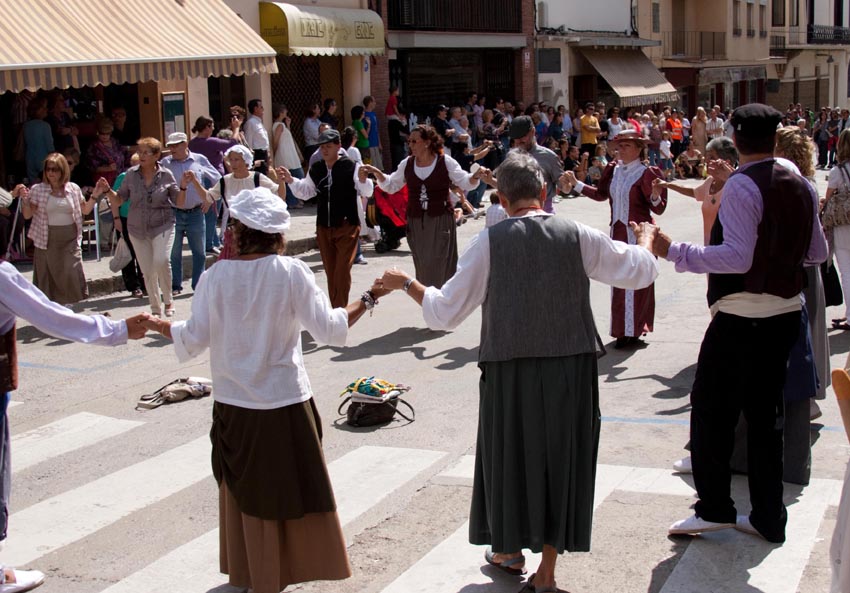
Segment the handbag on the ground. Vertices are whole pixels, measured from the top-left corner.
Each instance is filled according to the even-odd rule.
[[[829,230],[836,227],[850,224],[850,174],[848,174],[846,163],[842,163],[833,170],[833,174],[842,174],[842,185],[833,191],[826,203],[822,212],[821,218],[824,229]]]
[[[354,427],[366,427],[387,424],[397,415],[410,422],[415,421],[415,409],[400,397],[401,393],[409,391],[410,387],[400,384],[395,384],[373,377],[362,377],[350,384],[340,395],[348,395],[338,408],[338,414],[343,415],[343,409],[348,403],[348,407],[345,412],[347,424]],[[409,410],[410,417],[397,408],[400,403]]]

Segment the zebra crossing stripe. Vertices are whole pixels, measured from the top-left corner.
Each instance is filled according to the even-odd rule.
[[[57,456],[82,448],[123,433],[143,424],[143,422],[118,419],[85,412],[81,412],[15,436],[11,440],[11,449],[13,453],[12,471],[20,471]]]
[[[7,409],[11,409],[18,406],[23,404],[25,402],[13,400],[10,400]]]
[[[457,593],[467,586],[488,585],[488,593],[514,593],[518,589],[519,579],[506,577],[496,569],[482,568],[485,546],[474,546],[468,543],[469,524],[468,520],[444,541],[440,543],[384,589],[381,593]],[[594,502],[595,509],[631,474],[636,468],[598,465]],[[474,470],[474,455],[462,457],[455,465],[435,477],[437,482],[453,483],[457,480],[472,481]],[[540,563],[541,555],[525,553],[526,566],[531,572]]]
[[[204,436],[152,458],[125,468],[79,487],[31,506],[12,515],[10,521],[26,527],[26,537],[11,538],[3,550],[3,562],[15,566],[24,566],[36,559],[77,541],[119,520],[128,515],[209,477],[211,473],[209,461],[211,450],[210,439]]]
[[[345,526],[378,504],[444,456],[444,452],[425,450],[370,446],[364,446],[350,452],[328,465],[341,523]],[[145,593],[149,591],[178,591],[182,593],[205,593],[221,585],[228,578],[219,572],[219,531],[214,529],[171,552],[105,590],[101,593]]]
[[[703,535],[692,541],[665,583],[660,593],[689,593],[695,591],[712,591],[718,593],[735,593],[744,589],[754,591],[769,591],[773,593],[796,593],[816,541],[819,528],[827,507],[836,504],[840,496],[841,482],[834,480],[813,479],[794,504],[788,507],[787,534],[794,534],[781,546],[772,546],[760,538],[731,529]],[[725,589],[717,583],[727,583]]]

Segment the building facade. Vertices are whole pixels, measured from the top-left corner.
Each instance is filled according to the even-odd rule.
[[[615,105],[631,107],[654,107],[660,104],[677,104],[677,92],[647,57],[643,50],[661,44],[659,41],[644,38],[638,34],[635,6],[630,0],[600,0],[590,5],[552,0],[543,0],[536,3],[538,30],[536,38],[539,71],[537,87],[539,97],[553,104],[562,104],[570,108],[580,107],[589,101],[603,101],[607,106]]]
[[[848,0],[772,0],[770,16],[770,55],[774,74],[769,81],[767,97],[769,102],[778,108],[785,110],[790,103],[798,104],[816,111],[824,106],[847,108],[850,104],[848,84],[850,76],[850,13]]]

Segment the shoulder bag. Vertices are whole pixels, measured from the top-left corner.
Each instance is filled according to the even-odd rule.
[[[821,218],[824,229],[829,230],[836,227],[850,224],[850,182],[850,174],[848,174],[846,163],[843,163],[834,169],[842,176],[842,185],[838,188],[834,190],[824,207]]]

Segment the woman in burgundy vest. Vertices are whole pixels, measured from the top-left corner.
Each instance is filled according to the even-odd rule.
[[[388,177],[374,167],[364,165],[365,169],[376,177],[380,188],[389,193],[395,193],[407,184],[409,198],[407,210],[407,240],[413,257],[417,280],[427,286],[441,287],[455,273],[458,259],[456,228],[449,188],[453,182],[462,190],[468,191],[478,186],[480,173],[467,174],[454,159],[443,154],[441,137],[429,126],[419,125],[409,134],[410,156],[401,161],[397,170]]]

